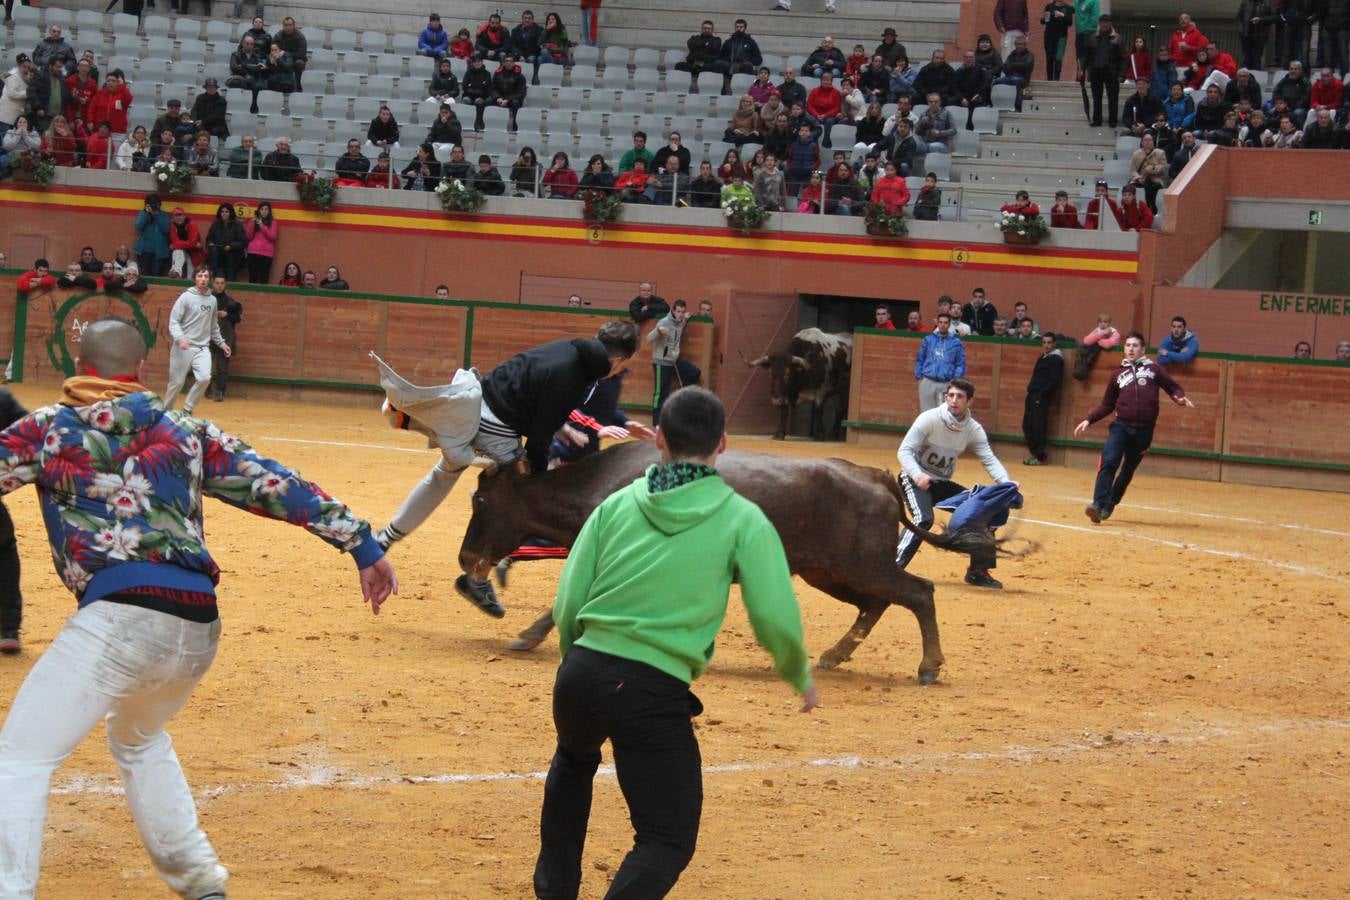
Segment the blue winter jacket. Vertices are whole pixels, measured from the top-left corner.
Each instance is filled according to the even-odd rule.
[[[950,332],[944,337],[933,331],[923,337],[915,365],[915,380],[930,379],[946,382],[963,376],[966,370],[966,364],[963,345],[959,339]]]
[[[172,256],[169,240],[170,220],[168,214],[162,211],[152,215],[142,209],[137,216],[135,228],[139,236],[134,246],[134,253],[139,254],[154,253],[157,259],[168,259]]]
[[[447,53],[449,48],[449,36],[444,26],[433,30],[429,25],[420,32],[418,40],[419,53],[430,54],[440,54]]]
[[[1167,350],[1166,354],[1159,353],[1155,361],[1158,365],[1163,366],[1175,364],[1184,364],[1194,359],[1198,352],[1198,339],[1193,332],[1187,330],[1181,339],[1176,339],[1170,332],[1159,344],[1160,350]]]
[[[1195,105],[1189,97],[1184,94],[1179,101],[1175,101],[1169,96],[1163,103],[1169,126],[1173,129],[1187,129],[1191,127],[1195,118]]]

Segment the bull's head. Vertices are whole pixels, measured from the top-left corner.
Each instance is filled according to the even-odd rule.
[[[528,534],[525,509],[519,501],[519,482],[528,475],[528,464],[522,459],[512,466],[500,468],[495,465],[484,466],[472,498],[472,513],[459,554],[460,567],[474,579],[485,580],[494,564],[514,551]]]
[[[771,381],[771,403],[776,406],[788,405],[796,395],[794,375],[807,370],[809,364],[803,357],[783,353],[767,354],[753,361],[746,361],[751,368],[763,368],[769,370]]]

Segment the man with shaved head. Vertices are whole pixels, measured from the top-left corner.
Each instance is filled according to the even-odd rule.
[[[37,888],[49,782],[55,769],[100,721],[106,721],[108,747],[120,770],[128,803],[158,874],[174,892],[194,900],[225,897],[228,874],[198,823],[193,798],[165,728],[214,661],[220,630],[215,591],[221,571],[204,544],[201,496],[206,495],[254,513],[301,526],[356,560],[364,597],[375,611],[397,588],[396,576],[366,523],[317,486],[203,420],[169,410],[141,382],[147,347],[135,325],[110,317],[90,323],[82,335],[76,376],[65,380],[59,401],[22,418],[0,434],[0,494],[35,483],[57,572],[78,600],[78,609],[31,670],[10,707],[0,738],[0,897],[34,897]]]

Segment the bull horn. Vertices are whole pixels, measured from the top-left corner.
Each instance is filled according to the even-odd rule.
[[[769,356],[766,355],[758,358],[752,361],[746,360],[747,364],[749,368],[764,367],[769,364]]]
[[[469,467],[477,467],[483,469],[485,474],[495,474],[498,468],[497,462],[488,457],[480,456],[475,456],[469,463]]]
[[[790,359],[790,363],[791,367],[802,370],[806,370],[809,366],[808,362],[803,358],[798,356],[792,356]]]

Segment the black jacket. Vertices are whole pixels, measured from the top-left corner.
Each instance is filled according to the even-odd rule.
[[[1151,94],[1147,94],[1142,97],[1136,92],[1130,95],[1124,103],[1122,114],[1122,126],[1129,128],[1136,124],[1146,127],[1152,126],[1158,113],[1163,112],[1162,102]]]
[[[1042,354],[1038,359],[1027,387],[1027,394],[1042,399],[1047,399],[1054,395],[1063,380],[1064,362],[1063,356],[1059,348],[1048,353]]]
[[[460,83],[453,71],[442,72],[438,70],[433,74],[429,88],[429,95],[437,97],[443,96],[458,97],[460,92]]]
[[[690,192],[692,205],[697,208],[717,208],[720,204],[720,194],[723,183],[714,175],[705,177],[697,176],[690,181]]]
[[[1225,89],[1224,101],[1234,108],[1242,98],[1247,98],[1253,110],[1261,107],[1262,103],[1261,89],[1255,78],[1249,78],[1245,90],[1240,87],[1237,78],[1229,79],[1228,85]]]
[[[648,301],[646,311],[642,309],[643,301],[640,296],[633,298],[629,305],[630,316],[636,323],[640,324],[645,321],[654,319],[658,320],[669,314],[670,310],[669,304],[661,297],[654,295]]]
[[[1290,110],[1306,109],[1310,100],[1311,84],[1306,76],[1295,79],[1287,75],[1275,85],[1271,95],[1271,100],[1283,97],[1286,101]]]
[[[53,86],[49,69],[40,74],[35,71],[28,87],[28,107],[35,115],[42,111],[40,118],[49,120],[63,113],[65,107],[70,99],[70,92],[63,77],[58,79],[59,89],[59,96],[52,98],[51,91]]]
[[[1107,77],[1118,78],[1124,67],[1125,53],[1119,35],[1094,32],[1085,38],[1082,63],[1087,70],[1108,73]]]
[[[717,58],[722,46],[722,39],[714,35],[705,35],[700,32],[690,37],[687,41],[688,53],[683,65],[702,67]]]
[[[505,183],[497,167],[491,167],[486,173],[475,170],[472,176],[472,187],[488,196],[503,196],[505,192]]]
[[[970,327],[973,333],[980,335],[989,336],[993,334],[993,321],[999,317],[995,305],[987,301],[977,310],[973,303],[965,304],[962,309],[961,320]]]
[[[1239,35],[1247,36],[1252,29],[1267,32],[1276,19],[1273,3],[1269,0],[1241,0],[1236,13],[1236,22]],[[1253,18],[1260,20],[1253,24]]]
[[[462,82],[462,96],[469,101],[480,99],[486,99],[491,95],[493,82],[492,75],[484,68],[475,69],[471,66],[466,72]]]
[[[778,86],[780,93],[780,99],[785,109],[790,111],[793,104],[799,103],[805,106],[807,95],[806,87],[794,79],[791,83],[785,81]]]
[[[516,57],[535,57],[541,53],[541,43],[543,36],[543,29],[539,24],[534,24],[528,27],[518,23],[511,31],[511,45]]]
[[[265,155],[261,168],[261,179],[280,182],[293,181],[295,177],[301,170],[300,160],[292,153],[282,153],[278,151],[274,151]]]
[[[453,115],[447,122],[442,122],[439,116],[434,120],[429,129],[426,142],[434,144],[447,144],[458,145],[462,143],[462,130],[461,123]]]
[[[896,62],[900,56],[909,57],[905,46],[897,40],[889,45],[884,42],[880,44],[874,49],[873,54],[882,56],[884,67],[888,72],[893,69]]]
[[[214,96],[204,91],[195,98],[191,112],[192,120],[201,122],[201,128],[215,136],[228,137],[230,133],[228,129],[226,117],[227,111],[227,102],[225,96],[218,91]]]
[[[491,95],[493,100],[502,99],[519,104],[523,104],[525,99],[528,81],[520,71],[512,70],[500,70],[492,76],[491,85]]]
[[[420,175],[423,180],[422,191],[434,191],[442,179],[441,164],[434,158],[427,159],[424,163],[414,158],[400,174],[404,180],[403,190],[413,190],[415,181]],[[423,165],[425,165],[427,174],[421,175]]]
[[[847,61],[841,51],[836,47],[832,47],[828,50],[819,47],[810,54],[803,65],[804,69],[820,66],[829,69],[837,69],[842,72],[846,67]]]
[[[956,69],[956,73],[953,81],[955,90],[960,99],[969,102],[971,106],[984,105],[988,103],[989,77],[985,70],[978,65],[968,67],[963,66]]]
[[[362,180],[369,174],[371,167],[370,160],[363,155],[353,157],[344,152],[335,162],[334,169],[337,177],[358,180]]]
[[[232,75],[249,79],[260,77],[265,73],[266,63],[266,57],[258,53],[255,46],[254,53],[246,53],[243,49],[239,49],[232,53],[229,61],[229,65]]]
[[[496,417],[504,424],[525,438],[525,455],[534,471],[546,470],[549,443],[573,410],[582,405],[591,384],[609,375],[610,363],[604,346],[597,338],[556,340],[520,353],[497,366],[482,381],[483,399]]]
[[[940,95],[944,105],[952,105],[953,101],[958,100],[954,84],[956,73],[954,69],[946,63],[936,65],[930,62],[921,68],[912,85],[919,98],[926,98],[929,93],[936,93]]]
[[[284,30],[278,30],[272,37],[272,43],[281,46],[284,51],[290,55],[298,66],[303,68],[308,59],[308,53],[307,40],[301,31],[297,28],[288,36]]]
[[[891,73],[883,67],[873,68],[870,64],[860,72],[857,82],[857,86],[865,96],[877,91],[884,100],[889,95],[890,77]]]
[[[7,428],[29,413],[16,398],[6,389],[0,387],[0,429]]]
[[[748,64],[757,68],[762,64],[762,55],[757,43],[754,39],[747,34],[741,33],[734,33],[723,41],[718,57],[722,61],[734,64]]]
[[[387,122],[380,120],[377,114],[368,127],[367,140],[373,143],[383,141],[387,144],[398,143],[400,136],[400,127],[397,122],[392,116]]]

